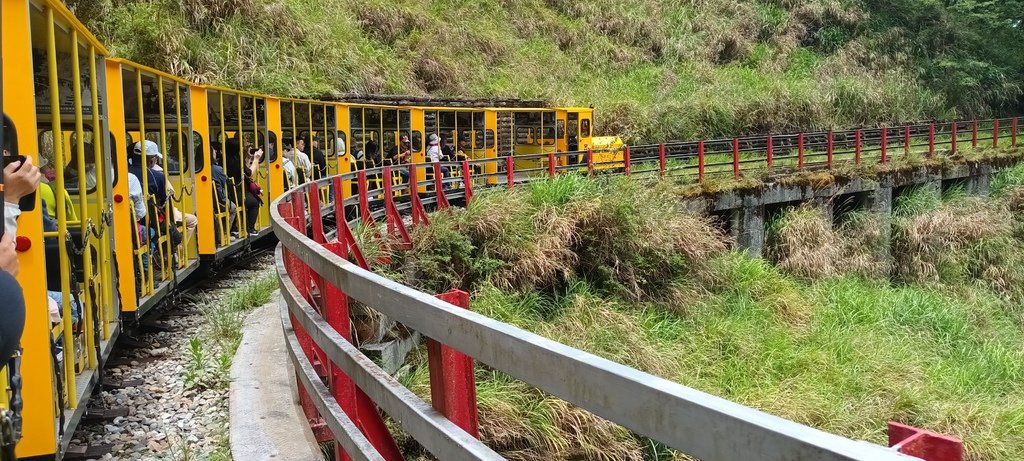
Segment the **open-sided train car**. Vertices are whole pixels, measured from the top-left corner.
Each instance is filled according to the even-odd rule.
[[[225,259],[248,251],[258,239],[269,236],[269,204],[289,187],[306,180],[389,164],[388,154],[408,136],[410,155],[403,162],[425,165],[415,169],[421,180],[432,174],[426,155],[431,135],[469,161],[526,156],[513,166],[525,172],[546,166],[539,152],[602,149],[592,135],[592,108],[554,108],[537,101],[410,100],[399,98],[316,100],[272,96],[194,83],[159,70],[110,56],[105,48],[59,0],[2,0],[0,36],[4,155],[26,155],[47,175],[33,207],[26,207],[17,220],[18,280],[25,294],[27,311],[19,376],[0,375],[0,425],[16,426],[21,435],[16,452],[19,458],[62,459],[93,391],[100,385],[101,370],[119,335],[178,291],[205,264],[215,267]],[[504,162],[478,162],[473,165],[497,181]],[[324,189],[321,202],[330,207],[334,194]],[[299,149],[309,158],[309,166],[301,165]],[[246,200],[251,191],[259,191],[259,200]],[[399,186],[404,179],[398,174],[389,179]],[[559,156],[562,167],[572,156]],[[611,150],[597,155],[622,155]]]

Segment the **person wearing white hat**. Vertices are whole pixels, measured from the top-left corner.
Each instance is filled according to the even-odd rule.
[[[156,194],[158,201],[158,205],[162,205],[166,202],[168,192],[173,196],[174,191],[171,185],[167,182],[163,172],[154,168],[161,163],[163,156],[155,142],[149,140],[145,140],[145,153],[147,160],[148,167],[152,172],[152,177],[155,183],[149,189]],[[198,220],[195,215],[188,213],[184,213],[177,209],[171,203],[171,210],[174,221],[178,224],[184,223],[187,233],[184,240],[187,244],[195,236]],[[135,154],[141,154],[143,150],[141,142],[135,144],[134,148]],[[174,236],[172,231],[172,241]]]
[[[426,156],[430,159],[430,162],[440,162],[441,158],[441,150],[439,146],[440,141],[438,135],[431,133],[428,138],[428,147],[426,152]]]

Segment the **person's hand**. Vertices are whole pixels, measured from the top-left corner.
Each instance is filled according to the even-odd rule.
[[[42,179],[42,175],[39,169],[33,165],[31,157],[26,157],[25,163],[17,162],[8,165],[4,170],[4,200],[9,203],[18,204],[22,197],[32,194],[38,187]]]
[[[14,276],[18,275],[19,265],[15,244],[15,234],[8,232],[0,239],[0,270],[4,270]]]
[[[253,155],[254,160],[258,162],[261,161],[262,158],[264,154],[264,150],[261,148],[257,150],[256,150]]]

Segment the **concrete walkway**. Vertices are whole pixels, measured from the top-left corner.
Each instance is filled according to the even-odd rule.
[[[280,296],[276,295],[270,303],[251,312],[245,322],[242,342],[235,356],[231,371],[230,400],[230,442],[232,455],[235,460],[256,461],[266,460],[281,461],[314,461],[324,459],[296,399],[297,394],[294,388],[294,372],[287,357],[279,311]]]

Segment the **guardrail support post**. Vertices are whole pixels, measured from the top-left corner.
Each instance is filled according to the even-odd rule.
[[[698,176],[700,181],[703,181],[705,177],[705,147],[704,140],[700,140],[698,143]],[[661,148],[664,149],[664,147]]]
[[[626,176],[631,176],[631,151],[629,145],[624,146],[623,155],[624,168],[624,172]]]
[[[804,142],[805,136],[803,132],[800,132],[797,137],[798,145],[798,171],[803,170],[804,166]]]
[[[1017,143],[1018,117],[1013,117],[1011,124],[1011,147],[1017,147]]]
[[[368,184],[366,172],[365,170],[359,170],[357,177],[357,182],[359,202],[359,209],[360,217],[364,224],[368,225],[372,225],[374,222],[370,212],[368,196]]]
[[[954,120],[951,125],[951,155],[955,155],[957,152],[957,122]]]
[[[861,150],[862,136],[862,132],[860,128],[855,130],[855,164],[861,164]]]
[[[464,197],[465,203],[468,207],[472,197],[472,184],[471,169],[468,160],[462,160],[462,167],[464,186]]]
[[[834,134],[832,130],[829,130],[827,134],[827,168],[831,170],[833,165],[834,149]]]
[[[511,190],[514,186],[515,177],[514,172],[514,161],[513,156],[507,156],[506,159],[507,187]]]
[[[739,146],[739,142],[738,138],[734,137],[732,142],[732,146],[733,168],[734,178],[740,178]]]
[[[548,174],[550,178],[554,177],[556,173],[556,158],[554,152],[548,152]]]
[[[1000,126],[999,125],[999,119],[997,118],[993,120],[993,142],[992,147],[994,148],[998,147],[999,131]]]
[[[928,150],[928,158],[933,158],[935,151],[935,141],[936,127],[934,123],[929,123],[929,136],[928,143],[929,141]]]
[[[773,160],[774,149],[773,144],[773,136],[769,133],[766,139],[766,166],[770,173],[772,168]]]
[[[427,342],[431,391],[431,401],[434,408],[443,414],[451,421],[471,435],[479,439],[479,432],[474,361],[471,357],[429,338]],[[459,289],[435,296],[439,299],[462,308],[469,309],[469,294]]]
[[[320,212],[321,208],[320,201],[319,187],[318,183],[314,182],[309,184],[308,188],[309,202],[309,215],[312,231],[312,237],[315,242],[322,244],[326,242],[326,237],[324,233],[323,218]]]
[[[964,449],[963,442],[956,438],[923,430],[899,423],[890,421],[888,425],[888,438],[890,447],[901,453],[917,457],[927,461],[962,461],[964,457]]]
[[[588,147],[585,152],[586,158],[587,172],[588,176],[592,176],[594,172],[594,168],[593,159],[592,149]]]
[[[434,184],[436,196],[436,205],[438,209],[443,209],[449,207],[449,205],[444,190],[444,182],[443,168],[440,164],[440,162],[434,162],[433,164]]]
[[[972,148],[977,148],[978,144],[978,122],[976,119],[972,121]]]
[[[666,172],[666,147],[663,143],[659,145],[659,170],[660,176],[664,176]]]
[[[419,193],[418,167],[414,164],[409,164],[407,168],[409,180],[408,185],[408,191],[410,195],[410,201],[412,225],[430,224],[420,198]]]
[[[910,126],[908,125],[904,127],[904,144],[905,156],[909,156],[911,148],[911,135]]]
[[[347,259],[350,254],[357,264],[364,269],[370,270],[354,236],[348,225],[344,225],[346,221],[343,196],[341,192],[342,180],[340,176],[333,177],[333,185],[337,195],[335,201],[335,217],[337,225],[337,232],[336,241],[344,246],[345,252],[343,256]]]
[[[881,129],[881,138],[880,163],[887,163],[887,147],[888,141],[887,134],[888,128],[883,126]]]
[[[395,205],[394,200],[391,179],[392,172],[390,165],[383,168],[383,174],[385,178],[384,185],[384,194],[386,218],[388,230],[388,234],[399,238],[404,245],[411,245],[411,239],[403,220]]]

